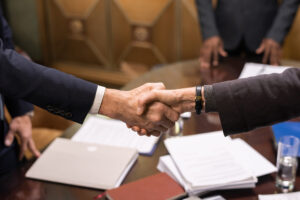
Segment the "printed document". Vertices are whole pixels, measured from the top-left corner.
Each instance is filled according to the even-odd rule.
[[[108,119],[101,117],[94,116],[90,116],[84,123],[80,129],[72,138],[73,141],[76,141],[92,143],[108,145],[123,147],[135,148],[141,154],[151,155],[155,149],[157,143],[160,137],[151,136],[151,137],[137,135],[137,133],[128,128],[127,128],[126,124],[120,121],[116,120]]]

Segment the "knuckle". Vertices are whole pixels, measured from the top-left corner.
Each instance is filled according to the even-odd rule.
[[[156,123],[161,121],[162,119],[162,115],[156,115],[153,117],[153,121],[156,122]]]

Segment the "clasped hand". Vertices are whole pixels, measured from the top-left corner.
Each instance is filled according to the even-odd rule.
[[[184,88],[186,89],[170,90],[165,90],[159,89],[153,90],[150,92],[146,92],[141,95],[138,100],[138,104],[137,115],[141,116],[148,111],[146,109],[154,105],[152,104],[158,104],[156,103],[162,104],[162,103],[168,106],[169,108],[178,113],[188,112],[189,111],[193,111],[195,106],[194,100],[195,96],[195,88]],[[156,133],[150,130],[145,129],[138,126],[132,126],[128,124],[129,129],[130,127],[134,131],[138,132],[139,135],[157,135]]]
[[[159,136],[163,132],[174,126],[179,117],[179,113],[190,110],[191,106],[191,102],[185,100],[190,96],[184,93],[186,89],[174,90],[165,90],[165,86],[161,83],[148,83],[129,91],[122,91],[110,89],[106,89],[99,112],[99,113],[115,119],[118,119],[125,122],[128,127],[142,135],[152,135]],[[194,90],[191,95],[193,100],[195,96]]]

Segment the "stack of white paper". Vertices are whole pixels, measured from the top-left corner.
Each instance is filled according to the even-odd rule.
[[[260,75],[264,74],[281,73],[285,70],[291,67],[287,66],[274,66],[263,64],[250,63],[246,63],[241,73],[239,78],[245,78]]]
[[[300,200],[300,192],[294,192],[292,193],[281,194],[265,195],[259,195],[259,200]]]
[[[269,162],[246,143],[240,139],[232,140],[229,138],[225,138],[222,131],[209,133],[175,138],[172,138],[165,140],[165,144],[171,156],[165,156],[161,157],[158,166],[159,170],[167,173],[184,187],[187,192],[191,195],[195,195],[207,192],[213,190],[247,188],[254,188],[257,181],[257,176],[268,174],[276,171],[276,167]]]
[[[159,139],[159,137],[152,136],[150,137],[137,135],[137,133],[128,128],[127,128],[126,124],[120,121],[116,120],[108,119],[101,117],[94,116],[90,116],[84,123],[80,129],[72,138],[73,141],[85,142],[123,147],[127,147],[137,149],[139,153],[149,155],[151,155],[155,149],[155,146]]]

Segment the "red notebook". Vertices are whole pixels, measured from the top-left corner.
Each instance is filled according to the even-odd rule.
[[[107,198],[110,200],[159,200],[176,199],[182,197],[186,194],[183,188],[175,181],[169,176],[165,173],[159,173],[124,185],[123,185],[118,188],[113,189],[106,191]]]

